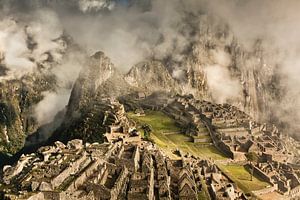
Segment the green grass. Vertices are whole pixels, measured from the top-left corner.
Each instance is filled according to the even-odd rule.
[[[180,149],[183,153],[189,153],[195,156],[206,159],[211,158],[217,160],[226,159],[226,157],[213,146],[206,143],[200,144],[192,142],[192,138],[183,134],[177,133],[176,132],[180,132],[180,128],[176,126],[176,124],[174,120],[163,113],[158,111],[145,111],[146,115],[144,116],[136,116],[133,112],[128,113],[129,118],[133,119],[139,124],[149,124],[153,130],[150,137],[166,154],[172,158],[177,158],[173,153],[176,149]],[[163,134],[165,133],[173,133],[175,134]]]
[[[198,192],[198,199],[201,200],[209,200],[209,196],[206,195],[208,194],[204,193],[206,192],[202,190],[201,192]]]
[[[205,139],[207,142],[212,143],[212,140],[210,136],[208,135],[200,135],[198,136],[191,136],[195,139]],[[199,143],[202,144],[203,144],[203,142]]]
[[[220,160],[229,159],[226,156],[219,151],[212,145],[201,145],[196,143],[192,143],[188,145],[190,145],[190,150],[191,148],[194,153],[195,151],[195,155],[199,156],[201,158],[212,159],[216,160]]]
[[[172,132],[179,132],[180,130],[180,128],[176,126],[175,121],[163,113],[158,111],[146,111],[146,115],[144,116],[136,116],[134,113],[130,112],[128,114],[129,117],[139,123],[144,124],[149,124],[155,132],[165,133]]]
[[[198,131],[202,133],[207,133],[208,135],[208,131],[206,127],[200,127],[202,128],[198,127]]]
[[[202,179],[201,181],[202,185],[202,189],[198,194],[198,199],[201,200],[209,200],[211,199],[208,191],[207,185],[206,185],[204,180]]]
[[[152,128],[152,132],[150,136],[151,140],[156,144],[172,159],[178,159],[178,157],[173,153],[176,149],[180,149],[183,153],[189,153],[195,156],[197,156],[203,159],[223,160],[228,158],[214,147],[208,143],[193,143],[192,138],[186,135],[178,133],[181,130],[176,125],[175,121],[163,113],[158,111],[145,111],[146,116],[136,116],[133,112],[128,113],[129,118],[133,119],[135,121],[140,125],[145,124],[149,124]],[[237,164],[233,164],[231,165],[221,165],[219,166],[222,170],[225,173],[236,183],[238,187],[246,193],[250,193],[255,190],[259,190],[267,187],[269,184],[254,177],[251,182],[251,176],[245,167]],[[204,190],[199,193],[199,199],[207,199],[207,191]],[[199,136],[205,138],[210,136]],[[175,133],[173,134],[164,134],[166,133]]]
[[[238,186],[240,188],[245,192],[247,193],[251,193],[251,191],[253,191],[263,189],[270,185],[268,183],[261,180],[256,177],[253,177],[253,179],[251,182],[251,175],[244,166],[239,165],[235,164],[231,164],[229,165],[219,165],[219,166],[222,170],[224,172],[231,178],[233,179],[233,180]]]

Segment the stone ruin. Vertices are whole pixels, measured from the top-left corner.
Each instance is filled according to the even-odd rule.
[[[222,199],[245,199],[243,193],[219,170],[215,164],[210,161],[202,160],[187,156],[182,157],[178,160],[172,160],[167,157],[154,145],[148,142],[144,142],[139,145],[133,144],[124,144],[122,141],[114,143],[92,144],[83,144],[81,140],[72,140],[66,145],[56,141],[55,146],[49,146],[40,148],[36,154],[24,155],[17,165],[5,167],[4,174],[4,181],[7,186],[5,193],[7,198],[14,199],[58,199],[116,199],[147,199],[151,200],[156,199],[176,199],[197,200],[200,192],[205,192],[213,198],[225,197]]]
[[[117,101],[108,99],[115,120],[107,127],[105,135],[108,143],[83,144],[81,140],[72,140],[66,145],[57,141],[54,146],[48,146],[40,148],[37,153],[22,156],[15,166],[5,166],[3,182],[5,186],[5,196],[12,199],[162,199],[198,199],[200,193],[205,193],[212,199],[248,199],[230,178],[211,161],[180,154],[181,158],[177,160],[173,160],[164,155],[154,144],[143,141],[140,135],[131,134],[136,125],[126,117],[124,106]],[[299,178],[300,172],[300,165],[290,163],[294,156],[287,148],[286,139],[275,126],[265,124],[259,125],[243,112],[230,105],[221,105],[177,95],[170,101],[163,101],[168,103],[154,105],[152,109],[158,109],[173,118],[179,126],[187,128],[184,134],[190,136],[193,142],[209,142],[235,162],[241,162],[254,169],[254,173],[272,186],[261,191],[256,190],[257,194],[277,191],[286,197],[293,198],[299,196],[300,184]],[[250,152],[254,152],[258,155],[259,161],[252,163],[247,163],[245,155]],[[200,141],[203,136],[208,136],[209,141]]]
[[[283,135],[274,125],[262,124],[258,124],[246,114],[235,107],[228,104],[215,104],[205,101],[196,100],[188,96],[183,96],[177,95],[166,105],[153,105],[163,112],[174,119],[179,126],[186,128],[185,134],[191,137],[193,142],[210,142],[199,139],[205,136],[209,136],[214,146],[229,157],[233,159],[233,162],[239,162],[247,164],[246,154],[252,152],[256,153],[259,159],[258,163],[255,167],[255,171],[257,176],[262,178],[273,186],[263,192],[277,191],[286,196],[291,198],[299,195],[299,185],[298,180],[299,172],[299,168],[297,164],[292,164],[296,156],[290,151],[286,142],[290,141],[289,137]],[[273,177],[259,168],[263,166],[274,166],[274,163],[281,163],[275,166],[281,166],[285,165],[290,169],[296,166],[297,170],[291,170],[288,176],[277,168],[272,167],[270,168],[276,171],[277,175]],[[232,184],[228,184],[226,190],[232,195]],[[213,175],[214,179],[219,175]],[[290,184],[292,179],[293,184]],[[294,142],[292,144],[298,144]],[[268,169],[265,167],[262,169]]]

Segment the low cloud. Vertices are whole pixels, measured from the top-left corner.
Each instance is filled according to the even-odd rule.
[[[63,30],[55,13],[47,10],[34,12],[30,18],[34,18],[29,21],[22,21],[22,19],[11,17],[6,17],[0,21],[0,50],[2,57],[1,64],[8,68],[8,75],[5,77],[0,77],[0,79],[8,79],[19,78],[26,74],[34,72],[38,67],[49,68],[49,63],[56,63],[60,62],[66,48],[64,41],[59,38],[63,35]]]
[[[232,79],[229,70],[225,67],[218,65],[212,65],[204,68],[204,70],[207,76],[207,83],[213,99],[215,101],[218,103],[223,103],[227,102],[231,100],[236,100],[241,97],[241,85],[238,80]]]
[[[42,125],[52,122],[57,113],[63,109],[67,105],[70,95],[70,90],[66,90],[62,89],[55,92],[44,92],[43,95],[44,96],[43,100],[38,103],[35,107],[35,115],[37,119],[39,124]]]

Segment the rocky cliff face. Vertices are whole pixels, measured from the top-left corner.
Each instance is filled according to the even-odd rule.
[[[37,75],[28,76],[24,77],[20,80],[7,81],[0,83],[0,152],[14,153],[23,147],[25,140],[26,136],[30,135],[36,131],[38,127],[38,123],[34,117],[32,107],[44,98],[41,92],[50,90],[54,88],[55,84],[55,79],[51,76],[43,76],[35,74]]]
[[[117,119],[114,115],[115,111],[108,98],[116,98],[120,95],[130,93],[134,89],[125,80],[124,76],[119,73],[110,60],[103,52],[97,52],[87,60],[86,66],[83,69],[74,84],[69,101],[65,117],[61,127],[57,129],[50,140],[56,141],[58,139],[65,141],[76,138],[81,138],[85,141],[91,142],[104,140],[102,137],[105,132],[108,125],[117,120]]]
[[[126,74],[125,79],[127,83],[136,88],[143,91],[151,93],[157,91],[161,90],[171,92],[175,92],[180,93],[181,89],[177,82],[174,79],[167,69],[161,62],[157,61],[150,61],[146,62],[143,62],[136,65],[132,67],[130,71]]]
[[[102,84],[115,74],[116,70],[108,57],[107,57],[101,52],[96,52],[87,62],[87,66],[81,72],[73,87],[68,105],[68,111],[67,116],[71,116],[74,112],[79,111],[91,101],[97,94],[97,90],[101,84]]]
[[[128,73],[123,75],[115,68],[108,57],[102,52],[98,52],[88,59],[87,63],[74,85],[67,109],[67,113],[64,127],[70,127],[66,133],[70,134],[75,131],[74,126],[79,124],[83,125],[88,118],[90,112],[94,113],[102,113],[95,105],[105,97],[118,97],[133,92],[141,91],[149,94],[153,92],[160,91],[182,94],[192,94],[198,99],[203,99],[215,101],[219,94],[213,94],[214,92],[210,86],[208,79],[214,77],[208,77],[206,68],[210,66],[219,65],[228,71],[229,75],[226,79],[236,80],[236,87],[240,90],[222,103],[229,103],[237,106],[257,120],[275,120],[270,118],[272,107],[268,102],[273,102],[278,99],[280,89],[276,87],[278,79],[275,72],[267,63],[267,59],[260,43],[258,42],[251,51],[247,51],[241,47],[233,37],[231,38],[226,27],[220,30],[211,29],[210,25],[206,24],[207,31],[201,32],[201,40],[193,44],[192,50],[186,54],[179,67],[173,68],[169,66],[162,61],[149,61],[140,63],[132,67]],[[221,80],[218,86],[225,88],[228,80]],[[178,76],[177,71],[181,71]],[[93,127],[92,123],[89,127]]]
[[[272,56],[266,53],[260,41],[258,41],[254,46],[251,51],[245,51],[235,43],[231,44],[230,50],[233,62],[233,63],[230,69],[233,72],[240,78],[243,91],[243,106],[245,111],[258,120],[268,120],[272,121],[272,110],[275,109],[274,104],[281,102],[281,96],[284,91],[280,84],[280,75],[277,71],[276,63],[274,63]]]
[[[220,103],[230,103],[235,105],[249,114],[257,120],[273,120],[272,115],[273,105],[281,101],[280,97],[284,91],[280,83],[280,74],[278,71],[275,55],[264,49],[263,42],[259,40],[250,47],[244,47],[235,37],[228,26],[224,22],[215,20],[207,15],[203,15],[194,21],[186,22],[187,26],[191,26],[187,30],[195,30],[192,34],[192,42],[184,52],[182,52],[183,57],[178,63],[166,63],[167,68],[171,71],[172,76],[181,87],[183,94],[192,93],[195,97],[212,101],[218,101],[218,96],[222,96],[222,90],[226,90],[226,85],[230,85],[232,81],[236,82],[229,92],[227,91],[225,101],[224,97]],[[220,70],[216,70],[211,73],[208,73],[211,67],[219,66]],[[195,22],[200,23],[200,30],[196,30],[193,26]],[[224,76],[223,72],[228,72],[228,76]],[[232,90],[240,90],[237,92],[232,92]],[[217,84],[218,90],[214,90]],[[209,83],[213,80],[214,84]]]
[[[33,52],[29,51],[25,54],[23,60],[24,68],[26,68],[26,61],[30,61],[34,66],[32,72],[30,71],[19,69],[17,65],[13,70],[8,67],[5,58],[6,57],[5,53],[0,53],[0,153],[9,153],[13,154],[20,150],[24,146],[26,138],[37,132],[41,123],[38,121],[35,108],[44,98],[46,93],[52,93],[55,95],[60,84],[54,68],[65,59],[67,54],[76,49],[75,45],[71,44],[70,38],[66,36],[61,36],[56,42],[63,42],[64,49],[61,49],[59,58],[55,59],[56,52],[50,52],[41,53],[42,58],[40,60],[31,58]],[[54,106],[56,102],[48,102]],[[13,73],[19,71],[22,73]]]

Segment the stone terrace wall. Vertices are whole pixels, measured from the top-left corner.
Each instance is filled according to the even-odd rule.
[[[86,154],[86,152],[84,152],[82,156],[74,162],[69,164],[71,165],[68,167],[56,177],[51,181],[52,186],[55,188],[59,186],[66,178],[70,176],[70,174],[73,174],[77,172],[81,166],[81,163],[85,160],[87,159]]]
[[[277,190],[278,190],[278,185],[276,184],[272,185],[274,186],[269,187],[259,190],[253,191],[254,194],[258,196],[259,195],[261,195],[273,192]]]
[[[273,183],[270,177],[265,174],[265,173],[255,166],[254,167],[254,174],[257,174],[262,180],[267,182],[271,184],[272,186],[273,184]],[[249,164],[246,165],[250,168],[251,168],[253,167]]]
[[[290,191],[289,196],[290,197],[292,198],[296,197],[300,197],[300,186],[298,186],[294,188]]]

